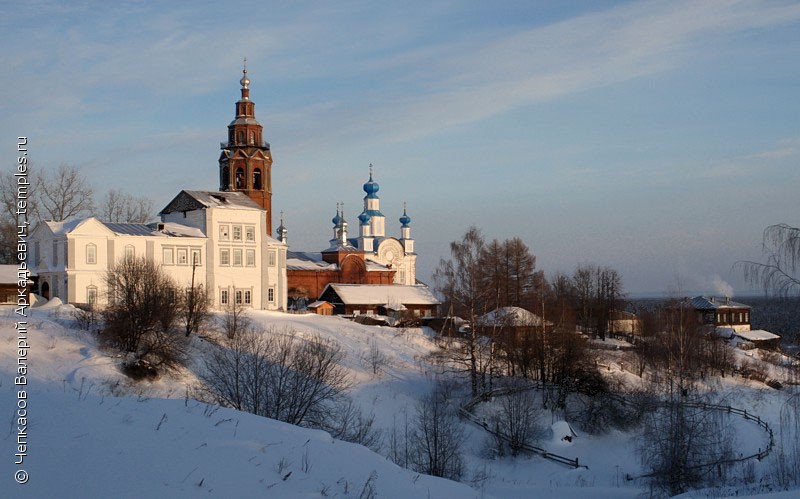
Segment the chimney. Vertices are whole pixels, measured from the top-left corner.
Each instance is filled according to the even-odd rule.
[[[160,221],[157,225],[157,230],[160,231],[164,231],[165,227],[165,224],[161,222]]]
[[[715,298],[713,297],[714,296],[710,297],[710,302],[713,303],[715,302]]]

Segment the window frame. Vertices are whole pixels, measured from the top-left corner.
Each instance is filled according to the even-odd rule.
[[[93,243],[88,243],[86,246],[86,264],[93,265],[97,265],[97,246]]]
[[[162,264],[167,265],[175,265],[175,253],[174,248],[170,247],[162,247]],[[169,255],[169,258],[166,256]]]

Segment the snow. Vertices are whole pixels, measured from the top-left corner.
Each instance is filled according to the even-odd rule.
[[[19,278],[19,265],[0,265],[0,284],[12,284],[17,285]],[[25,275],[29,275],[29,271],[25,271]],[[28,280],[28,284],[33,281]]]
[[[636,452],[640,430],[592,435],[549,412],[542,412],[547,433],[536,445],[571,459],[580,458],[578,470],[537,456],[489,457],[486,453],[487,433],[477,425],[463,421],[466,471],[463,484],[422,475],[395,466],[388,458],[360,446],[332,439],[328,434],[198,402],[193,399],[204,357],[222,339],[212,330],[191,337],[191,360],[185,369],[152,382],[133,383],[119,371],[119,358],[99,347],[94,334],[73,328],[72,307],[54,299],[32,310],[29,320],[30,368],[28,375],[30,422],[29,454],[25,467],[32,477],[26,486],[3,483],[3,497],[358,497],[373,472],[378,497],[427,497],[446,498],[489,497],[512,498],[563,497],[633,498],[648,494],[643,480],[626,481],[625,474],[639,475],[646,471]],[[360,325],[340,317],[250,311],[250,317],[273,333],[291,329],[301,336],[319,335],[337,342],[346,354],[343,364],[354,386],[349,392],[364,411],[374,413],[377,425],[387,433],[412,421],[417,400],[430,391],[439,368],[428,361],[429,354],[439,351],[430,330],[417,328],[402,329]],[[792,391],[777,391],[753,381],[727,377],[707,381],[716,394],[716,402],[742,408],[765,419],[775,431],[779,443],[780,411]],[[17,401],[13,379],[17,353],[13,309],[6,308],[0,326],[7,332],[0,341],[0,410],[11,412]],[[746,455],[766,448],[767,435],[757,424],[737,416],[726,416],[726,429],[736,435],[736,450]],[[777,460],[776,450],[761,462],[751,461],[755,481],[751,486],[739,482],[726,489],[704,495],[759,494],[758,481],[769,475]],[[603,351],[606,375],[633,386],[640,378],[619,368],[623,352]],[[363,357],[374,345],[388,358],[380,373],[375,374]],[[7,455],[0,466],[0,474],[5,481],[18,467],[13,464],[12,435],[4,439]],[[475,410],[490,412],[497,400],[479,404]],[[756,362],[756,351],[737,352],[737,356]]]
[[[427,286],[393,285],[330,284],[327,286],[333,288],[345,304],[372,305],[400,304],[423,305],[432,305],[440,303]]]
[[[756,341],[779,340],[780,336],[764,330],[751,330],[749,331],[744,331],[736,332],[735,335],[747,340],[752,341]]]
[[[542,320],[539,316],[529,311],[519,307],[503,307],[489,312],[478,319],[479,324],[503,326],[542,326]],[[546,324],[550,325],[553,324],[549,322]]]

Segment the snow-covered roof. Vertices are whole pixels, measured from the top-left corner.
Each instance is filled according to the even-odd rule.
[[[12,283],[17,284],[19,275],[19,269],[18,265],[9,264],[11,265],[0,265],[0,284],[7,284]],[[29,271],[25,271],[27,276],[31,273]],[[29,283],[33,281],[28,280]]]
[[[691,307],[697,310],[710,310],[726,308],[750,308],[750,306],[748,305],[733,301],[726,297],[713,297],[698,296],[688,299],[688,302]]]
[[[335,270],[339,266],[323,261],[321,253],[305,252],[298,252],[288,251],[286,263],[287,270]]]
[[[332,307],[332,305],[326,301],[322,301],[318,300],[307,305],[307,308],[312,309],[317,308],[324,305],[328,305],[328,306]]]
[[[770,332],[763,330],[751,330],[749,331],[743,331],[735,332],[734,334],[739,337],[749,341],[767,341],[780,339],[780,336]]]
[[[486,314],[480,317],[477,322],[482,325],[505,326],[542,326],[542,318],[525,309],[518,307],[501,307]],[[545,324],[551,324],[549,321]]]
[[[73,231],[76,227],[88,219],[84,218],[82,219],[76,219],[58,222],[54,221],[46,221],[42,222],[52,231],[54,235],[64,235],[69,233]]]
[[[736,332],[734,328],[730,327],[715,327],[715,335],[727,339],[729,339],[734,336]]]
[[[158,224],[164,227],[161,232],[170,236],[185,237],[205,237],[205,235],[201,229],[172,222],[165,222]]]
[[[405,285],[352,284],[332,284],[327,284],[326,288],[332,288],[344,304],[363,305],[436,305],[440,303],[427,286]]]
[[[322,253],[316,252],[299,252],[289,251],[287,254],[287,270],[338,270],[337,264],[324,261],[322,257]],[[367,272],[380,271],[390,270],[386,265],[367,259],[365,262]]]

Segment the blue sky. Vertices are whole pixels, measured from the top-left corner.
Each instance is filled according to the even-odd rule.
[[[160,208],[181,189],[215,189],[218,185],[217,158],[239,95],[242,59],[247,56],[252,98],[273,152],[273,208],[284,212],[292,249],[312,251],[326,247],[337,202],[345,202],[345,217],[354,222],[360,210],[369,163],[374,163],[389,234],[398,235],[403,203],[407,201],[419,257],[419,277],[427,280],[449,244],[475,223],[488,239],[520,236],[532,249],[542,270],[571,272],[579,262],[616,267],[628,292],[710,292],[730,285],[738,296],[748,290],[740,275],[730,269],[736,260],[759,257],[761,230],[774,223],[800,224],[800,63],[800,4],[793,1],[713,1],[565,2],[366,2],[182,2],[4,2],[1,27],[0,130],[7,165],[14,161],[17,135],[29,136],[32,161],[43,170],[64,163],[81,167],[101,195],[110,187],[150,196]]]

